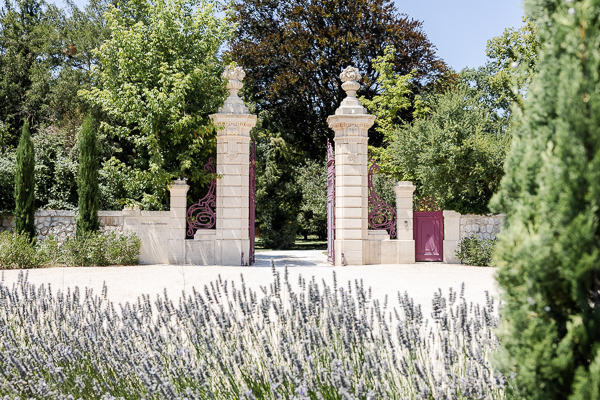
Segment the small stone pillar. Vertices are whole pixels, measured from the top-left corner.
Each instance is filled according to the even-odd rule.
[[[185,264],[186,217],[187,207],[187,192],[189,188],[185,180],[174,180],[169,187],[170,195],[169,239],[168,240],[168,258],[169,264]]]
[[[413,195],[416,188],[411,181],[399,181],[394,188],[396,195],[397,229],[398,263],[404,264],[411,263],[415,263],[415,245],[413,227]]]
[[[367,264],[368,224],[368,156],[367,152],[368,138],[368,129],[373,125],[375,117],[367,114],[366,110],[354,95],[360,87],[358,81],[362,78],[357,68],[348,67],[341,73],[342,87],[346,92],[347,96],[333,115],[328,117],[328,125],[335,133],[335,164],[336,168],[335,185],[336,198],[335,203],[335,225],[336,229],[335,250],[335,257],[336,265],[363,265]]]
[[[458,264],[462,262],[456,257],[455,252],[460,242],[460,224],[461,214],[455,211],[443,210],[444,226],[443,253],[443,259],[444,263],[449,263]]]
[[[239,90],[243,87],[242,81],[246,74],[241,67],[227,68],[223,74],[223,78],[228,80],[227,87],[230,93],[223,106],[218,113],[210,116],[214,124],[218,126],[217,137],[217,162],[216,173],[222,177],[217,179],[216,196],[216,226],[215,249],[215,264],[222,265],[239,266],[242,262],[242,252],[245,264],[248,260],[250,242],[249,237],[249,156],[250,130],[256,125],[257,117],[250,114],[248,109],[238,95]]]

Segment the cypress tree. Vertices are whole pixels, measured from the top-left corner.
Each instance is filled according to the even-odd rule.
[[[14,215],[15,229],[16,233],[22,234],[26,234],[30,239],[34,239],[36,234],[35,221],[35,185],[34,168],[35,164],[33,143],[31,139],[28,122],[25,120],[17,150],[15,176],[15,210]]]
[[[492,209],[507,214],[495,257],[504,304],[498,334],[503,349],[498,360],[507,376],[516,375],[508,398],[549,399],[591,399],[600,397],[600,228],[600,0],[525,0],[526,12],[537,24],[542,45],[538,57],[538,72],[527,94],[523,113],[513,133],[512,147],[506,162],[506,174],[502,181],[502,189],[492,201]]]
[[[78,139],[79,161],[77,182],[78,184],[78,215],[76,231],[78,235],[88,232],[94,232],[99,230],[99,222],[98,218],[99,200],[98,171],[99,166],[98,161],[97,139],[94,121],[91,116],[87,116],[84,120]]]

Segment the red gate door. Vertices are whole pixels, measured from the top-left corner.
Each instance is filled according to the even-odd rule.
[[[414,222],[413,228],[415,243],[415,249],[416,253],[415,257],[416,261],[443,261],[443,211],[436,211],[434,212],[413,212]]]

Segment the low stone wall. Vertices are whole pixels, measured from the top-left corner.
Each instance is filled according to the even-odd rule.
[[[495,239],[497,234],[500,230],[505,216],[504,214],[496,215],[478,215],[469,214],[460,216],[460,240],[471,235],[476,235],[482,239]]]
[[[35,213],[35,224],[38,235],[38,239],[42,240],[49,236],[54,236],[59,242],[63,242],[66,238],[74,235],[75,231],[75,211],[61,210],[40,210]],[[100,230],[103,232],[108,232],[123,233],[123,215],[122,211],[99,211]],[[0,220],[0,231],[14,231],[14,221],[13,216],[6,216]]]
[[[454,211],[444,211],[444,231],[443,250],[444,254],[443,259],[445,263],[461,263],[455,253],[462,239],[472,235],[476,235],[483,239],[496,239],[496,234],[500,231],[505,216],[504,214],[494,215],[476,215],[470,214],[462,215]]]

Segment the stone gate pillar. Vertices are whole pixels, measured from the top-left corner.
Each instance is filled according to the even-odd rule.
[[[397,234],[397,240],[398,256],[397,263],[404,264],[415,263],[415,244],[413,226],[413,196],[416,188],[411,181],[399,181],[394,188],[396,196]]]
[[[355,96],[356,91],[360,88],[358,81],[361,77],[357,68],[348,67],[341,73],[342,87],[346,92],[347,96],[333,115],[328,117],[328,125],[335,133],[335,164],[336,168],[335,187],[336,196],[335,207],[335,259],[336,265],[363,265],[367,263],[366,247],[368,235],[368,129],[373,125],[375,117],[367,114],[366,110]]]
[[[210,116],[213,122],[217,127],[217,160],[216,172],[221,178],[217,179],[216,196],[216,227],[215,250],[215,264],[224,265],[239,266],[242,262],[242,252],[245,263],[248,259],[249,247],[249,145],[250,140],[249,131],[256,125],[257,116],[249,114],[248,109],[238,95],[238,91],[243,87],[242,81],[245,75],[241,67],[231,68],[227,67],[222,77],[228,80],[227,87],[230,93],[223,106],[218,113]]]

